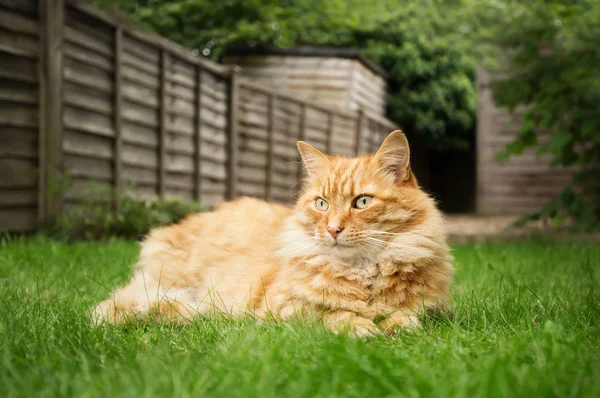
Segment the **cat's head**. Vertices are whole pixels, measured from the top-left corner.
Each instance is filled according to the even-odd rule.
[[[301,227],[315,254],[327,254],[345,258],[368,256],[381,251],[396,234],[404,232],[421,223],[430,201],[429,197],[420,190],[415,177],[410,168],[410,150],[406,136],[398,129],[389,135],[375,154],[353,158],[346,158],[326,155],[305,142],[297,142],[308,176],[295,206],[297,224]]]

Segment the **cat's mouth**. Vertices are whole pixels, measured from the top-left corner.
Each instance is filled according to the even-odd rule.
[[[338,242],[340,241],[336,241],[330,246],[333,248],[338,249],[336,250],[341,250],[345,248],[350,248],[355,246],[351,245]]]

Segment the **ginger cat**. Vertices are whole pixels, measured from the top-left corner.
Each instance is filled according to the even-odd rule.
[[[394,131],[386,139],[376,154],[357,158],[327,156],[305,142],[297,142],[308,176],[294,208],[288,208],[256,199],[244,198],[219,205],[214,211],[190,216],[178,224],[154,229],[145,240],[130,284],[113,292],[109,299],[100,303],[93,312],[93,322],[119,324],[131,317],[149,317],[181,323],[197,315],[221,311],[238,317],[250,313],[260,319],[271,317],[280,320],[308,312],[318,315],[332,331],[362,336],[420,326],[419,316],[423,310],[442,310],[446,307],[453,270],[441,215],[432,199],[420,189],[409,165],[409,145],[402,131]]]

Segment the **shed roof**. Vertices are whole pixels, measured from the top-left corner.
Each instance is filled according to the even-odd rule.
[[[322,47],[298,46],[287,49],[274,46],[264,45],[235,45],[228,47],[225,51],[225,55],[274,55],[291,56],[314,57],[327,57],[340,58],[355,59],[362,63],[367,68],[385,79],[388,77],[387,73],[380,67],[361,53],[359,50],[351,48]]]

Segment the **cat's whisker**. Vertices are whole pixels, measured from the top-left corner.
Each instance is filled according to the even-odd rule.
[[[309,236],[309,237],[302,239],[280,249],[274,253],[277,256],[286,258],[290,259],[299,255],[303,255],[310,250],[309,254],[310,253],[316,250],[320,247],[318,238],[314,236]]]
[[[387,242],[382,240],[371,237],[367,237],[366,239],[374,244],[378,244],[382,247],[388,246],[403,250],[412,254],[420,256],[429,256],[432,254],[429,250],[412,245],[403,245],[396,243]]]
[[[319,250],[324,246],[321,244],[316,247],[310,252],[301,259],[300,262],[304,261],[305,260],[313,254],[318,250]]]

